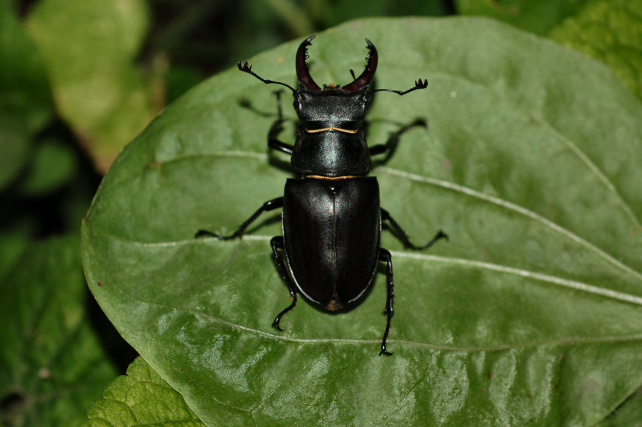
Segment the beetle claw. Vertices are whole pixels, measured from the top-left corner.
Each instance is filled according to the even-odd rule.
[[[380,352],[379,355],[379,356],[383,355],[388,356],[394,355],[392,354],[394,353],[387,351],[385,344],[382,344],[382,347]]]
[[[284,332],[284,330],[279,326],[280,320],[280,318],[276,318],[272,324],[273,327],[282,332]]]

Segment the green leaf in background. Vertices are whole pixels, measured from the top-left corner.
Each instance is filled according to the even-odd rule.
[[[108,359],[92,326],[92,320],[87,310],[88,295],[80,263],[79,237],[67,237],[47,240],[29,247],[7,272],[0,277],[0,350],[0,422],[11,427],[56,425],[65,426],[76,425],[85,419],[86,407],[101,395],[103,389],[119,372]]]
[[[280,234],[279,213],[269,214],[241,241],[194,240],[193,233],[200,228],[231,232],[267,199],[281,195],[288,170],[279,167],[286,158],[267,152],[266,135],[276,116],[274,89],[235,69],[219,74],[173,103],[121,154],[102,183],[82,229],[83,262],[90,289],[117,329],[208,425],[278,424],[371,425],[591,425],[605,419],[642,385],[642,143],[642,105],[605,66],[547,40],[486,19],[371,19],[352,22],[318,35],[309,51],[312,74],[317,82],[342,84],[351,80],[349,69],[362,70],[367,36],[380,52],[377,88],[407,89],[418,77],[429,79],[430,88],[403,96],[377,92],[370,116],[369,140],[372,145],[418,116],[428,119],[431,132],[409,131],[388,163],[373,170],[380,182],[382,203],[417,242],[429,239],[439,228],[450,234],[450,242],[441,242],[427,253],[407,251],[386,231],[381,245],[393,251],[396,284],[395,315],[389,342],[394,357],[377,356],[384,325],[385,281],[380,273],[369,296],[356,309],[331,315],[303,301],[283,319],[284,334],[270,327],[273,317],[289,303],[287,289],[275,269],[269,246],[269,237]],[[267,78],[295,85],[294,64],[297,41],[252,58],[253,70]]]
[[[642,0],[601,0],[586,6],[578,15],[568,19],[561,25],[551,32],[550,37],[555,40],[574,49],[578,50],[609,65],[620,79],[642,100]]]
[[[37,132],[50,121],[52,114],[52,102],[48,79],[44,63],[35,45],[27,35],[11,9],[10,1],[0,1],[0,65],[0,107],[10,108],[24,118],[30,133]]]
[[[140,69],[135,66],[135,59],[148,29],[148,13],[145,2],[141,0],[117,0],[113,1],[89,0],[43,0],[36,4],[27,21],[27,29],[42,53],[48,68],[58,112],[74,131],[91,155],[97,170],[105,172],[122,147],[147,125],[155,114],[154,91]]]
[[[23,169],[27,161],[30,145],[30,136],[28,128],[23,116],[17,113],[12,109],[4,108],[0,108],[0,189],[10,184],[20,173]]]
[[[22,194],[31,197],[37,197],[56,190],[68,183],[72,180],[77,169],[77,161],[75,153],[70,145],[55,139],[44,139],[36,144],[31,165],[29,170],[24,179],[20,184],[20,190]]]
[[[13,12],[8,1],[0,1],[0,188],[2,188],[14,179],[22,170],[28,158],[31,135],[41,129],[50,120],[52,112],[51,98],[45,68],[33,42],[28,38]]]
[[[180,394],[171,388],[140,356],[129,367],[125,376],[120,376],[105,389],[102,399],[91,404],[87,411],[89,420],[85,421],[81,426],[131,426],[168,425],[180,427],[196,427],[204,425],[189,408]]]
[[[566,17],[576,14],[587,0],[455,0],[457,11],[463,15],[480,15],[495,18],[511,24],[528,31],[538,34],[546,34]]]
[[[412,0],[356,0],[347,2],[337,2],[331,5],[324,1],[314,2],[310,2],[306,5],[310,8],[309,13],[314,14],[318,21],[322,21],[329,26],[333,26],[351,19],[361,18],[366,14],[371,17],[378,16],[435,16],[446,15],[447,11],[445,6],[445,2],[437,0],[424,0],[420,2]]]
[[[17,224],[12,224],[13,228],[9,231],[5,230],[0,234],[0,278],[4,276],[13,266],[24,250],[28,247],[31,240],[29,233],[30,225],[28,219],[27,220]]]

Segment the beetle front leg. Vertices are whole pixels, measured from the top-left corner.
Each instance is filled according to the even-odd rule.
[[[253,222],[264,212],[273,210],[279,208],[283,207],[283,197],[279,197],[269,201],[265,202],[262,207],[257,210],[252,216],[241,225],[237,231],[230,235],[226,236],[222,236],[207,230],[202,229],[197,232],[194,237],[197,238],[204,236],[209,236],[214,237],[220,240],[230,240],[236,238],[241,238],[245,232],[248,226]]]
[[[383,314],[387,316],[387,323],[383,338],[379,355],[384,355],[388,356],[393,354],[386,349],[386,343],[389,333],[392,318],[394,315],[394,309],[393,305],[394,295],[393,272],[391,256],[390,252],[387,249],[379,248],[379,260],[387,263],[387,295],[386,306],[383,312]]]
[[[409,124],[404,126],[400,129],[395,132],[391,133],[388,139],[385,144],[378,144],[368,148],[371,156],[388,152],[388,157],[393,153],[402,134],[411,129],[415,127],[423,127],[427,129],[428,125],[425,120],[421,119],[416,119],[415,121]]]
[[[401,241],[404,245],[405,248],[416,250],[423,250],[427,249],[431,246],[438,240],[442,238],[448,239],[447,234],[440,230],[429,242],[422,246],[418,246],[413,244],[409,239],[406,233],[390,215],[389,212],[382,208],[381,209],[381,222],[388,221],[394,233]]]
[[[284,239],[280,236],[276,236],[271,239],[271,245],[277,266],[282,278],[288,286],[290,294],[292,298],[292,303],[278,314],[271,325],[280,331],[284,331],[279,325],[282,316],[284,315],[295,307],[297,302],[297,297],[296,290],[288,274],[282,257],[280,251],[284,249]]]

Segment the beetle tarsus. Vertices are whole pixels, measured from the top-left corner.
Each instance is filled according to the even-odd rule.
[[[381,355],[390,356],[394,354],[393,352],[390,352],[386,350],[385,344],[382,344],[380,354],[379,352],[380,357]]]
[[[284,331],[280,326],[280,321],[283,316],[284,315],[293,309],[296,305],[297,300],[295,295],[292,303],[278,314],[272,324],[273,327],[282,332],[284,332]]]
[[[272,324],[272,328],[273,327],[280,331],[280,332],[284,332],[284,331],[279,325],[280,319],[280,315],[275,318],[275,319]]]

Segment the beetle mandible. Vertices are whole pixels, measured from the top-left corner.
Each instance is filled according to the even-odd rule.
[[[435,241],[448,236],[441,231],[424,246],[416,246],[410,242],[405,232],[380,204],[378,183],[376,177],[367,177],[371,164],[371,156],[390,151],[401,134],[412,127],[426,124],[419,120],[394,133],[386,143],[368,147],[366,142],[364,120],[374,92],[385,91],[402,95],[427,87],[427,80],[416,80],[415,86],[405,91],[385,89],[369,90],[377,68],[378,56],[375,46],[366,38],[368,53],[366,68],[358,78],[350,69],[354,81],[345,86],[325,85],[319,87],[311,77],[306,62],[308,48],[314,35],[301,42],[296,55],[296,70],[299,86],[297,90],[285,83],[264,79],[252,71],[248,62],[238,63],[239,70],[252,75],[264,83],[285,86],[293,92],[295,109],[300,121],[294,146],[277,140],[284,121],[279,98],[279,118],[268,132],[268,147],[290,155],[293,168],[298,177],[294,179],[287,179],[283,196],[266,202],[231,235],[224,236],[200,229],[195,237],[208,235],[223,240],[241,238],[248,226],[264,212],[282,208],[282,223],[283,235],[271,238],[272,251],[280,274],[288,288],[293,302],[277,315],[271,326],[282,331],[279,325],[281,318],[296,306],[298,292],[310,301],[329,310],[336,310],[361,299],[373,282],[379,261],[387,263],[387,297],[384,315],[388,317],[379,355],[391,355],[386,346],[394,311],[393,274],[391,253],[380,246],[381,226],[385,221],[406,248],[419,250],[429,248]]]

